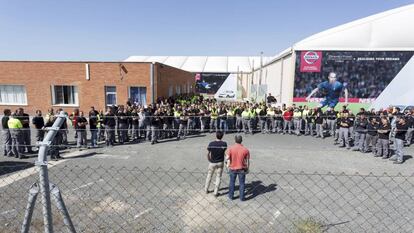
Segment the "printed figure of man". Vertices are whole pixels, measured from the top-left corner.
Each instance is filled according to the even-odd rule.
[[[319,84],[309,95],[306,99],[308,101],[310,100],[312,96],[318,92],[320,92],[324,98],[324,99],[319,105],[320,108],[327,106],[333,109],[334,109],[337,104],[338,104],[342,91],[344,91],[345,100],[345,104],[349,103],[348,102],[348,91],[345,85],[338,81],[337,82],[336,73],[332,72],[330,72],[328,77],[328,81],[325,81]]]

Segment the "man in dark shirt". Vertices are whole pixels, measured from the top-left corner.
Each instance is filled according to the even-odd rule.
[[[387,118],[386,117],[382,117],[381,119],[381,123],[378,129],[378,133],[377,152],[376,157],[382,157],[383,159],[387,159],[389,154],[389,136],[391,131],[391,127],[389,122]]]
[[[84,116],[84,115],[83,111],[80,111],[79,114],[80,115],[76,117],[76,123],[75,128],[77,136],[77,148],[81,148],[81,146],[86,147],[87,145],[87,139],[86,130],[87,120]]]
[[[21,153],[25,153],[24,152],[26,146],[27,153],[32,153],[31,140],[30,124],[29,115],[25,113],[24,112],[23,108],[19,108],[17,111],[17,120],[18,118],[21,122],[23,126],[22,130],[21,143],[22,146],[19,148]]]
[[[138,141],[139,135],[139,121],[138,110],[135,108],[134,108],[131,113],[131,117],[132,131],[132,135],[133,141]]]
[[[353,150],[355,151],[359,151],[363,152],[363,151],[365,147],[365,143],[368,125],[368,120],[367,122],[366,116],[364,112],[360,113],[362,114],[359,114],[357,119],[356,119],[354,127],[355,127],[355,141]]]
[[[330,136],[334,137],[335,133],[336,125],[336,118],[337,114],[335,110],[329,107],[325,113],[327,125],[327,130],[329,131],[330,135]]]
[[[275,97],[271,95],[273,94],[269,93],[267,97],[267,102],[268,106],[273,104],[277,103],[277,101]]]
[[[350,149],[350,146],[348,138],[349,136],[349,130],[351,123],[350,119],[349,118],[349,114],[348,112],[344,112],[342,113],[341,114],[340,122],[339,137],[340,141],[341,139],[340,147],[347,147],[347,149]]]
[[[177,140],[180,140],[183,136],[184,140],[188,133],[188,127],[187,129],[188,123],[188,115],[187,110],[184,110],[180,116],[179,119],[179,127],[177,135]]]
[[[99,112],[95,110],[96,109],[92,106],[90,111],[89,114],[89,124],[91,135],[91,147],[95,148],[97,147],[98,137],[98,128],[97,130],[98,118]]]
[[[223,106],[222,105],[219,109],[218,114],[219,129],[223,132],[226,133],[228,129],[227,120],[227,111],[225,107]]]
[[[216,171],[216,179],[214,193],[215,196],[218,196],[219,186],[220,186],[223,169],[225,152],[227,148],[227,143],[223,141],[222,140],[223,136],[223,132],[219,131],[216,134],[216,140],[212,142],[210,142],[207,149],[208,151],[207,158],[209,162],[207,178],[206,179],[205,188],[205,192],[207,193],[209,192],[209,188],[213,173]]]
[[[396,124],[395,135],[395,155],[390,158],[391,161],[394,161],[394,164],[401,164],[404,162],[403,157],[404,155],[403,150],[405,138],[406,134],[408,130],[408,126],[406,122],[406,118],[404,117],[399,117],[399,118]]]
[[[376,146],[378,139],[378,132],[379,124],[376,117],[372,116],[371,117],[367,126],[367,132],[365,141],[365,145],[364,152],[367,153],[371,151],[374,154],[372,155],[376,155]]]
[[[32,124],[35,126],[36,130],[36,139],[38,142],[43,141],[44,136],[44,132],[43,128],[45,124],[44,121],[41,110],[37,110],[36,112],[36,116],[32,118]]]
[[[51,145],[48,150],[48,154],[50,155],[51,160],[55,160],[64,159],[60,156],[59,147],[59,141],[60,139],[58,138],[59,132],[53,139]],[[56,119],[56,116],[54,115],[49,115],[46,122],[44,126],[45,131],[46,130],[51,127],[52,127]]]
[[[321,109],[318,109],[314,114],[315,118],[316,132],[316,138],[321,137],[319,138],[324,138],[323,128],[324,118],[325,117],[324,114]]]
[[[119,131],[118,135],[118,139],[120,143],[121,144],[125,144],[123,143],[127,142],[128,126],[128,121],[127,110],[124,108],[120,108],[118,111],[117,115]]]
[[[5,109],[4,111],[4,115],[2,118],[2,131],[4,147],[4,156],[10,156],[10,158],[13,154],[11,149],[12,143],[10,131],[8,125],[8,121],[11,114],[11,110],[9,109]]]
[[[106,145],[109,146],[113,146],[115,141],[115,128],[116,124],[115,115],[113,112],[112,108],[108,107],[106,112],[103,118],[103,124],[105,129],[106,135]]]
[[[237,133],[240,133],[242,130],[243,126],[242,119],[242,115],[241,117],[243,110],[241,106],[237,106],[234,111],[234,114],[236,118],[235,127],[235,128],[237,131]]]
[[[406,119],[406,123],[408,127],[408,130],[406,136],[406,146],[410,146],[412,144],[412,140],[414,131],[414,110],[411,110],[413,111],[407,113]]]
[[[151,143],[152,145],[156,143],[158,143],[159,132],[162,124],[161,115],[160,111],[158,108],[153,114],[151,118]]]

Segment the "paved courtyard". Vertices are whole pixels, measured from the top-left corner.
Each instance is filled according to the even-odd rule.
[[[191,136],[182,141],[168,140],[155,145],[148,143],[130,144],[108,148],[81,150],[67,150],[61,155],[67,158],[58,162],[50,161],[50,180],[59,186],[75,225],[79,232],[246,232],[253,231],[272,232],[293,232],[298,221],[311,218],[318,222],[329,232],[354,232],[362,229],[367,232],[410,232],[414,229],[412,222],[414,202],[411,195],[414,191],[414,179],[412,175],[414,164],[414,148],[405,148],[406,162],[399,166],[389,161],[335,147],[330,137],[324,140],[301,136],[260,134],[244,136],[244,144],[250,149],[252,158],[251,173],[247,177],[247,202],[229,201],[227,197],[228,177],[224,173],[220,197],[216,198],[203,192],[206,167],[206,147],[209,141],[214,140],[214,134]],[[0,181],[0,193],[4,200],[1,205],[0,222],[5,227],[3,232],[15,232],[18,228],[24,213],[28,189],[37,179],[36,169],[30,167],[35,157],[25,160],[1,158],[0,165],[15,165],[20,162],[21,171],[16,168],[3,169]],[[42,231],[41,204],[38,200],[32,227],[34,232]],[[62,219],[54,208],[55,228],[64,232]],[[226,135],[224,140],[233,145],[233,135]],[[377,224],[383,219],[388,219],[382,224]]]

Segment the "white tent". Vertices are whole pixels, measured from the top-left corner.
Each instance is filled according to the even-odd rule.
[[[253,57],[243,56],[130,56],[124,61],[129,62],[157,62],[161,63],[184,70],[191,72],[195,72],[200,73],[204,72],[207,73],[228,73],[247,72],[251,72],[255,68],[260,67],[260,60],[261,58],[257,56]],[[266,63],[272,59],[271,57],[263,57],[263,63]]]
[[[276,96],[281,96],[278,100],[285,103],[292,102],[294,84],[295,66],[296,56],[295,51],[307,51],[311,50],[318,51],[414,51],[414,4],[411,4],[367,17],[338,26],[313,35],[300,41],[276,56],[263,67],[261,74],[259,68],[251,74],[252,84],[266,85],[269,92]],[[412,60],[405,67],[382,93],[374,104],[374,106],[384,106],[392,104],[409,104],[414,105],[414,101],[408,97],[410,94],[399,95],[395,95],[394,99],[382,96],[400,93],[400,86],[407,85],[405,90],[414,94],[414,78],[413,68],[414,64]],[[257,81],[265,79],[264,84]]]
[[[295,50],[340,50],[357,51],[361,50],[380,51],[388,50],[397,51],[413,50],[414,46],[414,4],[390,10],[335,27],[311,36],[297,43],[293,46]]]

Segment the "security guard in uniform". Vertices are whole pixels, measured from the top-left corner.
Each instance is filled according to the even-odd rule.
[[[346,111],[347,112],[343,112],[341,116],[340,121],[339,137],[341,141],[341,143],[340,147],[345,147],[346,145],[347,149],[351,149],[350,145],[348,137],[349,137],[350,130],[349,130],[351,126],[351,121],[349,117],[349,113]]]

